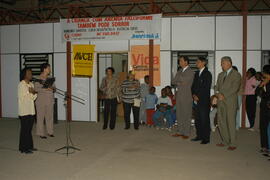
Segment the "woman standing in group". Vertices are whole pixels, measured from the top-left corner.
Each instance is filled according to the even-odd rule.
[[[256,90],[256,94],[261,97],[260,110],[260,134],[261,146],[261,150],[260,152],[264,153],[268,153],[270,149],[268,139],[269,138],[268,135],[267,130],[270,120],[270,65],[265,65],[263,68],[263,80]]]
[[[258,86],[258,82],[255,77],[256,73],[255,69],[253,68],[249,68],[246,74],[246,80],[244,94],[246,97],[246,110],[248,118],[250,125],[250,130],[254,130],[253,128],[254,126],[256,114],[256,104],[257,98],[255,94],[256,87]]]
[[[125,125],[125,129],[129,129],[130,127],[130,119],[131,109],[132,109],[134,120],[134,127],[137,131],[139,128],[139,117],[140,105],[138,104],[140,100],[140,83],[139,81],[135,79],[135,76],[133,72],[131,70],[128,74],[127,80],[123,81],[122,85],[121,86],[121,92],[120,90],[121,96],[121,100],[123,101],[124,113]]]
[[[35,92],[33,83],[30,82],[32,78],[32,72],[29,68],[24,68],[21,73],[20,82],[18,86],[18,104],[19,116],[21,124],[19,148],[20,152],[23,153],[29,154],[36,150],[33,146],[32,131],[32,129],[35,117],[35,109],[34,102],[37,97],[36,92]]]
[[[53,120],[54,100],[54,95],[55,87],[43,88],[43,84],[39,82],[35,82],[35,90],[37,93],[36,107],[37,113],[37,122],[36,129],[37,135],[41,137],[39,138],[45,139],[47,138],[45,133],[44,120],[45,119],[46,128],[48,136],[53,137],[54,137],[53,132]],[[51,68],[49,64],[45,63],[41,65],[41,73],[39,78],[40,80],[45,82],[46,80],[49,76],[51,72]]]
[[[100,88],[104,96],[104,104],[105,102],[104,109],[104,123],[103,128],[104,130],[107,129],[109,116],[110,114],[110,128],[112,131],[115,127],[116,118],[117,104],[117,99],[119,86],[119,82],[117,78],[113,76],[114,72],[115,72],[114,68],[110,67],[109,66],[106,70],[106,77],[103,78]]]

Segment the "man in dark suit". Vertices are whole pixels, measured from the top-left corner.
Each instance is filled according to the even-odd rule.
[[[210,111],[210,92],[212,80],[212,76],[207,67],[206,68],[207,62],[206,58],[202,57],[199,57],[196,62],[197,68],[199,69],[195,74],[192,86],[192,93],[193,99],[195,106],[195,118],[196,134],[197,136],[191,141],[201,141],[201,144],[208,144],[210,141],[210,119],[209,115]]]

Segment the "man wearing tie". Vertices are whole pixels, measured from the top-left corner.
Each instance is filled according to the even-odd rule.
[[[194,76],[194,72],[192,70],[189,66],[189,61],[188,57],[184,56],[180,56],[182,57],[179,57],[179,63],[181,67],[181,68],[177,73],[175,77],[172,81],[172,84],[177,87],[176,100],[176,115],[178,126],[178,133],[171,135],[175,137],[181,136],[184,139],[188,139],[190,135],[190,129],[192,114],[192,97],[191,88],[193,81]]]
[[[201,141],[201,144],[208,144],[210,141],[210,119],[209,115],[210,111],[210,92],[212,80],[212,74],[209,72],[207,66],[206,68],[207,60],[203,57],[199,57],[196,62],[196,65],[199,70],[195,73],[195,76],[193,82],[192,89],[192,93],[193,99],[195,106],[195,112],[196,112],[195,116],[196,136],[192,141]]]
[[[230,57],[226,56],[221,58],[221,64],[223,72],[219,73],[217,83],[215,89],[216,95],[218,98],[218,126],[220,130],[222,142],[216,146],[224,147],[225,145],[229,146],[228,150],[236,150],[236,116],[238,105],[238,101],[237,101],[239,89],[241,84],[241,75],[237,71],[232,68],[232,61]]]

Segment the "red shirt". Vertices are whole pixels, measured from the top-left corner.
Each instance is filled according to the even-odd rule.
[[[171,95],[169,96],[172,102],[173,106],[177,105],[176,104],[176,100],[174,95]]]

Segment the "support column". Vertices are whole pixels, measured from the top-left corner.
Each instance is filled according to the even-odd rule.
[[[71,43],[69,40],[66,44],[66,56],[67,62],[66,60],[67,68],[67,95],[70,96],[71,96],[72,92],[71,81]],[[67,121],[71,121],[72,119],[72,103],[70,98],[68,98],[67,101]]]
[[[150,80],[149,82],[150,86],[153,86],[154,82],[153,84],[154,80],[154,59],[153,61],[154,53],[154,41],[155,40],[151,39],[149,41],[149,80]]]
[[[149,81],[150,87],[154,85],[154,59],[153,61],[154,53],[154,41],[155,40],[151,39],[149,41]],[[151,4],[150,7],[149,12],[151,13],[155,13],[155,0],[149,0],[150,4]]]
[[[246,87],[245,86],[246,79],[247,63],[247,12],[247,0],[243,0],[242,7],[243,25],[243,41],[242,58],[242,76],[243,74],[242,83],[242,88]],[[246,128],[246,104],[245,97],[243,97],[242,100],[242,120],[241,124],[242,128]]]

